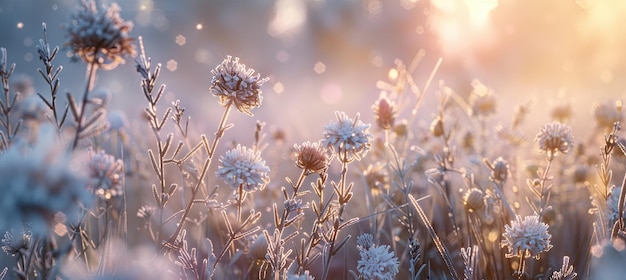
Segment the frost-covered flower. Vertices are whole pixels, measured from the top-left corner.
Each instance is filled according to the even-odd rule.
[[[556,271],[553,272],[550,278],[550,280],[572,280],[576,278],[577,274],[574,270],[573,266],[569,264],[570,259],[569,256],[564,256],[562,266],[560,270]]]
[[[113,69],[119,64],[124,62],[123,56],[134,55],[135,49],[132,38],[127,34],[132,28],[132,22],[123,20],[120,16],[120,7],[115,3],[111,4],[107,9],[99,9],[95,0],[81,0],[81,9],[72,15],[72,21],[65,28],[69,36],[69,41],[65,44],[70,47],[73,53],[81,58],[87,63],[95,63],[106,69]]]
[[[496,99],[493,93],[493,91],[486,86],[481,82],[477,80],[472,81],[473,90],[469,97],[469,102],[471,107],[471,111],[472,115],[479,116],[488,116],[495,113],[496,107]]]
[[[378,100],[372,107],[375,116],[378,127],[385,129],[391,129],[394,125],[395,119],[395,115],[397,110],[395,104],[385,96],[381,96]]]
[[[3,251],[9,255],[15,255],[19,253],[23,250],[27,250],[30,246],[31,241],[32,237],[32,233],[27,226],[16,226],[9,230],[10,231],[5,232],[4,237],[0,240],[0,244]]]
[[[397,257],[390,251],[390,247],[387,245],[378,246],[374,244],[372,235],[368,234],[363,234],[357,238],[357,249],[359,250],[360,258],[357,264],[357,269],[363,279],[372,280],[394,279],[395,275],[399,272],[398,269],[399,263]]]
[[[88,152],[87,173],[89,180],[88,189],[102,199],[107,200],[123,194],[124,165],[121,159],[116,159],[102,150],[96,153],[90,148]]]
[[[322,140],[322,144],[334,150],[340,161],[345,162],[349,162],[355,159],[360,160],[369,151],[373,137],[369,132],[370,124],[365,124],[359,120],[359,114],[357,114],[354,120],[350,118],[343,112],[336,112],[337,121],[331,123],[324,127],[324,139]]]
[[[593,114],[596,122],[596,124],[599,128],[603,128],[608,131],[612,130],[615,122],[622,122],[623,120],[622,105],[619,101],[615,102],[608,101],[603,103],[595,105],[593,110]]]
[[[485,195],[482,190],[481,190],[477,188],[471,188],[464,194],[463,199],[463,201],[465,209],[470,212],[475,212],[485,207]]]
[[[548,232],[548,225],[540,221],[539,220],[539,215],[535,214],[523,218],[519,215],[516,216],[516,219],[512,221],[510,225],[505,225],[505,231],[503,234],[504,239],[502,242],[502,247],[508,247],[508,252],[506,255],[507,258],[511,258],[517,256],[526,258],[533,257],[539,259],[541,253],[549,251],[552,247],[551,243],[551,236]]]
[[[296,166],[301,169],[304,169],[311,173],[319,173],[326,169],[329,159],[326,149],[320,142],[316,142],[312,143],[307,141],[300,145],[294,145],[296,152]]]
[[[25,142],[18,142],[0,156],[0,189],[3,193],[0,197],[0,228],[8,228],[22,225],[27,221],[34,235],[47,233],[48,228],[54,221],[55,214],[60,212],[66,216],[68,222],[72,223],[77,222],[80,215],[81,205],[88,206],[92,199],[85,187],[86,183],[85,178],[69,164],[69,156],[65,149],[56,143],[58,139],[55,130],[52,126],[46,125],[40,128],[37,137],[31,145]]]
[[[538,144],[540,150],[547,153],[548,157],[556,156],[560,152],[566,154],[573,145],[573,138],[570,127],[564,124],[556,122],[546,124],[546,125],[542,127],[540,132],[536,135],[535,140]]]
[[[269,167],[265,165],[265,161],[261,159],[260,152],[238,145],[237,147],[228,151],[219,159],[222,165],[218,167],[217,176],[235,190],[242,186],[244,191],[251,192],[261,189],[269,182],[268,172],[270,171]]]
[[[213,95],[219,97],[221,105],[234,104],[239,111],[251,115],[250,109],[261,106],[262,98],[260,86],[270,79],[268,78],[261,78],[260,74],[256,74],[254,69],[248,69],[245,64],[241,64],[238,57],[233,58],[228,56],[223,62],[210,72],[213,74],[210,90]]]

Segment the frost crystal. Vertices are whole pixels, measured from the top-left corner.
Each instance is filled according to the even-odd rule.
[[[517,215],[515,220],[509,225],[505,225],[505,231],[503,234],[504,239],[502,242],[502,247],[508,247],[508,252],[506,255],[507,258],[511,258],[516,256],[525,257],[534,257],[538,259],[540,253],[549,251],[553,246],[550,244],[551,236],[548,232],[548,225],[539,221],[539,216],[535,213],[534,215],[526,216],[523,220],[521,216]]]
[[[239,63],[239,58],[228,56],[223,62],[211,71],[213,75],[210,90],[212,94],[220,98],[220,103],[224,106],[228,104],[234,104],[239,111],[252,116],[250,109],[261,106],[262,97],[260,87],[270,78],[261,78],[259,73],[255,74],[255,70],[246,68],[246,65]]]
[[[238,145],[236,148],[228,151],[219,159],[222,165],[218,167],[217,176],[235,190],[241,185],[244,191],[251,192],[261,189],[269,182],[268,172],[271,170],[265,165],[265,161],[260,158],[260,153],[251,149]]]
[[[370,124],[365,124],[359,120],[359,115],[357,114],[354,120],[349,118],[345,113],[341,112],[336,113],[337,120],[324,127],[324,137],[322,144],[334,150],[339,160],[343,162],[349,162],[355,159],[360,160],[369,150],[371,145],[371,141],[373,137],[369,132]]]

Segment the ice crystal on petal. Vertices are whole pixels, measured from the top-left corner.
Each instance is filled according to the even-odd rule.
[[[552,248],[551,241],[551,236],[548,232],[548,225],[539,221],[539,216],[536,214],[524,217],[523,220],[520,215],[517,215],[515,220],[512,221],[510,225],[505,225],[505,231],[503,234],[504,239],[502,242],[502,247],[508,247],[508,252],[506,255],[507,258],[511,258],[516,256],[523,257],[534,257],[538,259],[540,253],[547,252]]]
[[[260,74],[255,74],[255,70],[247,68],[245,64],[238,63],[240,58],[228,56],[223,62],[211,71],[213,75],[210,89],[211,93],[219,98],[222,105],[234,104],[239,111],[251,115],[250,109],[261,106],[262,98],[260,86],[270,79],[268,78],[261,78]]]
[[[343,162],[348,162],[356,159],[360,160],[369,151],[373,137],[369,132],[370,124],[365,124],[359,120],[359,115],[358,113],[354,119],[349,118],[344,112],[337,112],[336,114],[337,120],[324,127],[324,138],[322,143],[333,150],[337,155],[339,160]]]
[[[239,145],[237,147],[226,152],[225,155],[220,158],[221,166],[218,167],[217,176],[235,190],[242,186],[244,191],[251,192],[261,189],[269,182],[268,172],[270,171],[269,167],[265,165],[265,161],[261,159],[259,152]]]

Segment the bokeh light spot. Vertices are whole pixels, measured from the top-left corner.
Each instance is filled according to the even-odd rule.
[[[396,68],[392,68],[388,71],[388,75],[389,79],[394,80],[396,80],[398,78],[399,74],[397,69]]]
[[[17,24],[17,28],[20,29],[22,29],[24,26],[23,22],[18,22]]]
[[[32,61],[34,59],[34,55],[30,52],[26,53],[24,56],[24,60],[28,62]]]
[[[197,49],[195,55],[195,60],[200,63],[207,64],[211,63],[211,59],[212,55],[211,52],[206,49]]]
[[[202,30],[203,28],[203,24],[199,23],[197,24],[196,25],[196,30]]]
[[[383,62],[382,57],[377,55],[372,58],[372,61],[371,61],[374,66],[378,67],[382,66]]]
[[[314,66],[314,70],[317,74],[321,74],[325,72],[326,71],[326,67],[325,64],[320,61],[318,61]]]
[[[180,45],[178,46],[182,46],[186,43],[186,39],[185,36],[181,35],[177,35],[175,40],[176,44]]]
[[[172,71],[172,72],[177,70],[177,62],[175,60],[171,59],[167,62],[166,68],[167,67],[168,70]]]
[[[284,85],[280,82],[276,82],[273,87],[274,92],[276,92],[278,94],[282,94],[284,91]]]
[[[23,41],[24,46],[28,47],[32,46],[34,42],[32,38],[28,37],[26,37]]]

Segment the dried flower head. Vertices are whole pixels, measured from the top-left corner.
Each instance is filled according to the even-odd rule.
[[[565,256],[564,255],[561,269],[553,272],[550,278],[550,280],[572,280],[576,278],[577,274],[574,270],[573,266],[569,263],[570,259],[569,256]]]
[[[593,112],[597,126],[607,131],[612,131],[613,127],[616,122],[623,122],[622,104],[621,101],[614,102],[608,101],[603,103],[595,105]]]
[[[397,109],[395,104],[385,96],[381,95],[380,97],[372,107],[376,120],[378,127],[386,130],[391,129],[394,125],[395,120],[395,116]]]
[[[156,208],[152,206],[144,205],[140,207],[137,212],[137,217],[147,220],[151,220],[150,219],[155,212],[156,210]]]
[[[551,116],[555,121],[559,122],[564,123],[571,119],[572,115],[572,107],[570,102],[565,101],[561,101],[555,104],[554,104],[552,108],[551,109]]]
[[[540,131],[535,138],[535,141],[539,144],[539,149],[546,153],[550,159],[555,156],[560,152],[565,153],[569,151],[573,144],[573,138],[570,127],[564,124],[553,122],[546,125],[542,127]]]
[[[245,64],[241,64],[238,57],[233,58],[227,55],[227,58],[211,72],[213,76],[210,89],[211,93],[219,98],[222,106],[234,104],[239,111],[252,116],[251,109],[261,105],[262,98],[260,86],[270,79],[268,78],[261,78],[259,73],[255,74],[255,69],[248,69]]]
[[[123,20],[120,16],[120,7],[115,3],[111,4],[107,9],[98,9],[96,1],[92,0],[81,0],[81,10],[72,15],[72,21],[65,28],[70,38],[66,45],[70,47],[73,53],[81,58],[87,63],[94,63],[105,69],[113,69],[119,64],[125,62],[123,57],[129,55],[133,57],[135,53],[134,40],[128,34],[132,28],[132,22]]]
[[[510,225],[505,225],[505,231],[503,234],[504,239],[501,245],[503,247],[508,247],[508,252],[506,255],[507,258],[511,258],[516,256],[528,258],[533,257],[539,259],[541,253],[549,251],[552,247],[551,243],[551,236],[548,232],[548,225],[540,221],[539,220],[539,215],[535,214],[526,217],[522,219],[521,215],[516,215],[516,219],[512,221]]]
[[[485,159],[486,164],[492,172],[491,173],[490,179],[495,182],[502,183],[503,183],[507,180],[509,172],[509,168],[508,163],[501,157],[499,157],[491,163]]]
[[[0,201],[0,228],[8,228],[16,226],[22,226],[24,222],[29,222],[33,235],[46,234],[50,225],[54,223],[55,214],[60,213],[65,215],[69,223],[76,223],[80,216],[81,205],[88,207],[93,198],[85,188],[86,183],[83,177],[70,165],[69,156],[64,148],[58,145],[56,130],[52,126],[46,125],[41,127],[35,137],[33,144],[18,142],[0,156],[0,187],[3,191]]]
[[[326,147],[319,142],[312,143],[307,141],[300,145],[294,145],[296,152],[296,166],[301,169],[307,170],[307,172],[312,173],[319,173],[324,171],[327,167],[329,163],[329,158]]]
[[[237,147],[226,152],[225,155],[220,158],[221,166],[218,167],[217,176],[229,185],[233,189],[237,191],[241,185],[244,191],[251,192],[261,189],[269,182],[268,172],[270,171],[269,167],[265,165],[265,161],[261,159],[260,152],[238,145]]]
[[[357,264],[357,270],[365,280],[374,280],[393,279],[399,271],[398,270],[399,263],[397,257],[390,251],[390,247],[387,245],[378,246],[374,244],[373,237],[369,234],[363,234],[357,238],[357,249],[359,250],[360,258]]]
[[[331,123],[324,127],[324,138],[322,141],[323,145],[331,148],[336,154],[341,162],[349,162],[355,159],[360,160],[369,151],[373,137],[369,132],[370,124],[365,124],[359,120],[359,114],[357,114],[354,120],[350,118],[343,112],[336,112],[337,121]]]
[[[471,188],[464,194],[463,198],[463,202],[466,210],[470,212],[475,212],[485,207],[484,195],[483,191],[477,188]]]
[[[101,150],[97,153],[90,149],[89,148],[88,153],[87,170],[89,178],[88,189],[102,199],[107,200],[123,194],[124,165],[121,159],[117,159]]]
[[[431,133],[434,137],[438,137],[443,136],[445,132],[444,128],[444,124],[443,120],[441,116],[437,116],[432,122],[430,127],[430,131]]]
[[[367,184],[371,191],[377,193],[384,190],[389,188],[389,177],[388,173],[385,168],[384,163],[377,162],[369,165],[363,172],[363,176]]]
[[[32,237],[32,233],[28,227],[22,226],[16,226],[5,232],[4,237],[0,240],[0,244],[3,251],[9,255],[13,256],[21,252],[30,248],[31,241]]]
[[[483,116],[485,117],[494,114],[496,109],[496,99],[493,93],[493,91],[486,86],[481,82],[477,80],[472,81],[473,90],[470,94],[469,99],[469,103],[471,107],[471,111],[472,115],[477,116]]]

